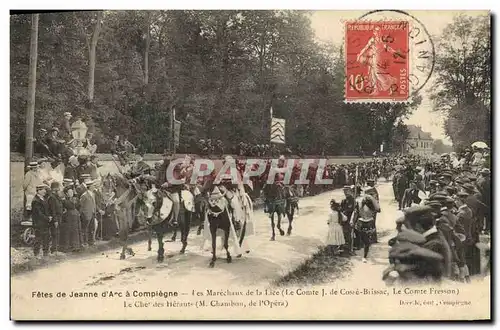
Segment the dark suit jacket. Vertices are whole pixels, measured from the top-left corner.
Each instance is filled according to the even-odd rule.
[[[36,228],[45,228],[49,226],[49,216],[51,216],[49,205],[46,199],[42,199],[37,195],[33,198],[32,205],[32,216],[33,226]]]
[[[49,205],[50,213],[53,218],[54,221],[56,221],[60,222],[62,218],[63,210],[63,203],[61,198],[55,194],[51,193],[48,198],[47,201]]]
[[[96,206],[94,198],[90,193],[89,191],[85,191],[80,198],[80,213],[82,217],[82,219],[86,221],[90,221],[93,217],[96,211]]]

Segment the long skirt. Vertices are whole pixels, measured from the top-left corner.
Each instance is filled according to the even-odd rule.
[[[78,211],[74,210],[70,210],[63,215],[63,219],[61,224],[60,233],[60,245],[62,251],[73,251],[77,250],[81,248],[81,226],[80,215]]]

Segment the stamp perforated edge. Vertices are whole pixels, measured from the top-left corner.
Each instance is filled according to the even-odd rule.
[[[343,83],[344,97],[343,104],[372,104],[377,103],[381,104],[385,103],[392,104],[411,104],[413,101],[413,96],[411,92],[406,99],[391,99],[387,98],[375,99],[365,98],[355,99],[347,98],[347,90],[346,92],[347,80],[346,66],[347,58],[346,36],[347,30],[347,23],[362,22],[373,22],[380,23],[385,22],[397,19],[391,18],[375,20],[354,19],[350,18],[351,19],[341,19],[340,21],[342,25],[343,31],[343,36],[342,43],[344,51],[344,79]],[[408,19],[408,30],[410,31],[412,27],[413,22]],[[408,65],[409,72],[408,76],[412,74],[412,66]],[[411,43],[408,43],[409,48]]]

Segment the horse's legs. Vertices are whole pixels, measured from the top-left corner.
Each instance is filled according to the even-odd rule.
[[[274,209],[270,215],[271,220],[271,224],[272,232],[271,241],[274,241],[275,239],[275,231],[274,214]]]
[[[121,243],[122,243],[122,251],[120,257],[121,260],[125,259],[126,255],[127,254],[125,254],[128,248],[127,244],[128,232],[128,228],[122,223],[120,227],[121,227],[119,234]]]
[[[287,213],[289,222],[288,231],[287,229],[287,234],[288,236],[292,234],[291,233],[293,228],[292,229],[293,216],[294,218],[295,205],[291,203],[290,208]]]
[[[211,223],[210,226],[210,230],[212,242],[212,258],[210,262],[209,267],[213,268],[216,260],[216,241],[217,225]]]
[[[152,227],[151,225],[147,225],[148,242],[148,251],[151,251],[152,249],[152,234],[153,232]]]
[[[225,236],[224,237],[224,247],[226,251],[227,259],[227,263],[231,263],[232,262],[232,258],[229,251],[228,241],[229,239],[230,230],[228,227],[225,231],[224,229]]]
[[[164,247],[163,238],[164,234],[162,230],[156,230],[156,233],[158,242],[157,261],[160,263],[164,261]]]
[[[181,236],[182,248],[180,252],[181,253],[185,253],[185,250],[187,246],[187,241],[190,229],[191,219],[192,213],[186,210],[182,211],[184,212],[183,221],[181,225]]]
[[[128,234],[129,230],[132,226],[132,222],[135,218],[134,217],[131,209],[127,209],[125,212],[126,216],[125,217],[127,224],[126,226],[127,230],[126,229],[127,235],[126,240],[128,239]],[[132,248],[128,247],[128,246],[127,242],[125,242],[125,249],[128,254],[132,256],[136,255],[135,254]],[[130,222],[127,222],[128,219],[130,219]]]
[[[280,211],[278,211],[277,214],[278,218],[277,223],[277,227],[279,231],[281,236],[284,236],[285,232],[281,229],[281,219],[282,215]]]
[[[203,213],[197,211],[195,214],[196,214],[196,218],[199,222],[199,225],[197,231],[197,235],[200,235],[203,229],[204,221],[203,222],[204,216],[203,218]]]

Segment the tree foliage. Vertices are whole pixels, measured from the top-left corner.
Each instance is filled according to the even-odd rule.
[[[453,22],[444,29],[438,44],[438,51],[435,69],[436,81],[431,92],[435,110],[445,112],[447,116],[444,125],[445,132],[452,140],[454,145],[458,147],[469,145],[477,140],[481,140],[490,143],[491,139],[490,123],[491,109],[491,71],[490,16],[484,16],[474,17],[463,15],[455,17]]]
[[[287,145],[314,153],[345,154],[362,150],[372,153],[384,141],[390,146],[394,136],[398,134],[397,124],[420,103],[419,97],[412,105],[398,104],[347,104],[343,103],[344,67],[342,50],[316,42],[310,23],[310,13],[303,11],[235,11],[188,11],[124,11],[49,13],[40,15],[39,56],[36,98],[36,128],[49,127],[68,110],[88,123],[99,141],[101,151],[107,151],[106,144],[115,135],[121,135],[150,152],[161,152],[166,148],[169,135],[170,110],[175,107],[178,120],[182,121],[180,148],[187,151],[200,138],[220,139],[228,146],[242,142],[269,144],[269,109],[273,106],[274,116],[287,119]],[[11,146],[15,148],[24,135],[24,112],[26,102],[30,20],[26,15],[16,15],[11,17]],[[91,58],[96,26],[99,30],[95,51],[94,94],[89,98],[89,83]]]

